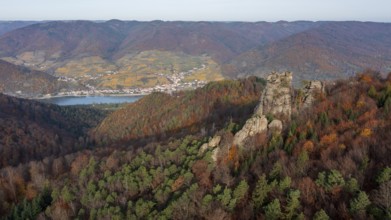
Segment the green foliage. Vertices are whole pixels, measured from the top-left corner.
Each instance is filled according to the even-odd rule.
[[[208,194],[206,195],[205,195],[202,201],[202,206],[204,207],[208,207],[213,200],[213,196],[209,194]]]
[[[316,180],[316,184],[324,188],[329,191],[333,189],[335,187],[342,187],[345,185],[345,181],[343,177],[339,171],[337,170],[332,170],[329,172],[320,172],[318,175],[318,179]]]
[[[269,113],[267,115],[266,113],[266,118],[268,122],[270,122],[274,120],[274,118],[273,114]]]
[[[264,208],[265,213],[266,217],[266,219],[275,220],[280,219],[282,216],[283,215],[281,211],[280,202],[278,199],[274,199],[273,201],[266,206]]]
[[[323,112],[325,111],[321,112],[320,117],[319,115],[319,120],[322,127],[325,128],[329,126],[330,125],[330,121],[328,116],[327,113],[328,112]]]
[[[269,175],[269,179],[273,180],[278,179],[279,179],[282,173],[282,166],[280,162],[276,162],[273,167],[274,168],[270,171]]]
[[[222,194],[219,194],[217,197],[219,201],[220,201],[223,206],[224,207],[228,210],[231,210],[231,203],[230,205],[232,198],[232,190],[228,188],[225,188]]]
[[[368,91],[368,96],[370,96],[372,98],[377,98],[378,95],[376,89],[372,84],[370,88]]]
[[[36,217],[48,207],[52,203],[52,199],[51,192],[46,187],[42,192],[33,199],[31,201],[27,201],[27,199],[24,199],[21,203],[17,205],[10,211],[11,215],[4,219],[6,219],[36,219]]]
[[[61,197],[65,202],[69,202],[73,201],[76,197],[72,191],[67,187],[69,186],[64,186],[61,191]]]
[[[307,163],[309,159],[309,156],[307,151],[305,150],[303,150],[299,155],[297,159],[296,166],[297,166],[297,170],[302,174],[304,174],[304,171],[306,167]]]
[[[346,183],[346,187],[345,185],[346,190],[350,192],[351,193],[355,193],[359,191],[360,190],[359,185],[357,179],[353,178],[349,179]]]
[[[136,214],[138,218],[143,218],[147,216],[151,211],[151,210],[155,204],[155,203],[151,201],[147,201],[143,199],[138,199],[135,205],[135,214]]]
[[[269,142],[268,152],[270,152],[276,149],[280,149],[282,147],[283,143],[283,139],[281,135],[276,133],[275,132]]]
[[[326,212],[322,209],[317,212],[315,214],[313,218],[315,220],[328,220],[330,219]]]
[[[291,186],[292,181],[290,177],[288,176],[285,177],[285,178],[280,181],[278,187],[279,191],[283,192],[283,191]]]
[[[366,209],[371,203],[368,196],[367,195],[364,191],[360,191],[357,196],[357,197],[351,200],[350,205],[350,210],[352,213],[356,213],[361,211],[365,211]]]
[[[252,196],[252,200],[254,204],[255,208],[260,208],[263,204],[268,195],[268,194],[272,189],[272,188],[268,183],[265,175],[262,175],[257,182]]]
[[[381,184],[390,180],[391,180],[391,168],[389,167],[385,167],[379,174],[376,179],[376,182],[379,184]]]
[[[387,83],[386,87],[382,90],[380,96],[379,94],[378,102],[378,106],[380,107],[384,107],[386,113],[389,113],[391,109],[391,84],[389,83]]]
[[[245,180],[242,180],[239,184],[235,189],[233,192],[233,198],[237,200],[235,201],[239,201],[238,202],[243,199],[246,195],[248,191],[249,187],[249,186]]]
[[[221,192],[222,188],[220,184],[216,184],[218,185],[214,186],[213,191],[214,194],[217,194]]]
[[[234,134],[238,131],[240,130],[240,128],[239,124],[236,123],[232,121],[232,118],[229,123],[226,127],[225,130],[228,132],[230,132]]]
[[[297,216],[297,210],[300,206],[300,200],[299,202],[300,196],[300,191],[298,190],[293,190],[289,192],[289,196],[287,202],[287,207],[286,205],[285,210],[286,214],[285,215],[286,219],[292,219],[296,214]]]

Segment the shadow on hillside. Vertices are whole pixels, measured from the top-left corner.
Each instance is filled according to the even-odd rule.
[[[119,140],[108,140],[102,141],[103,138],[100,139],[96,137],[90,137],[91,141],[91,146],[98,147],[109,147],[122,148],[143,146],[149,143],[156,142],[163,142],[184,137],[188,135],[196,135],[211,136],[217,131],[226,127],[232,122],[237,124],[241,127],[245,122],[253,113],[258,101],[254,101],[245,105],[241,104],[227,103],[216,102],[213,106],[211,113],[207,116],[189,125],[162,132],[157,132],[153,135],[140,136],[136,138],[123,138]]]

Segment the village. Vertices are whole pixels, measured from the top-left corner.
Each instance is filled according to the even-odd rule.
[[[166,84],[156,85],[152,87],[143,88],[141,87],[130,88],[112,89],[101,89],[89,84],[83,85],[87,88],[82,90],[63,91],[53,94],[46,94],[41,97],[46,98],[68,96],[88,96],[111,95],[118,95],[131,96],[146,95],[155,92],[162,92],[170,94],[177,91],[195,89],[203,86],[208,82],[200,80],[185,81],[185,77],[190,75],[199,70],[205,69],[206,67],[203,63],[200,68],[194,68],[190,70],[176,73],[175,70],[173,74],[155,73],[153,75],[166,77],[170,83]],[[76,82],[78,81],[74,78],[62,76],[58,78],[58,81],[71,82]],[[88,73],[87,76],[91,76]]]

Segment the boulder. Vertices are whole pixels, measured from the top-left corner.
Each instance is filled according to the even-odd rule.
[[[208,148],[214,148],[218,146],[221,140],[221,136],[216,136],[212,138],[208,143],[204,143],[200,148],[199,153],[200,155],[204,153]]]
[[[221,140],[221,136],[216,136],[212,138],[213,139],[209,141],[208,146],[213,148],[219,145],[219,144]]]
[[[204,143],[200,148],[199,151],[199,155],[202,155],[208,148],[208,143]]]
[[[282,132],[283,126],[282,121],[277,119],[274,119],[273,121],[269,123],[268,127],[269,131],[280,134]]]
[[[262,132],[266,131],[267,129],[268,122],[265,116],[258,116],[256,115],[248,119],[243,127],[240,131],[236,133],[234,137],[233,144],[237,146],[242,146],[246,138],[253,136]]]
[[[220,151],[220,148],[219,147],[215,148],[212,152],[212,155],[211,156],[212,160],[216,163],[217,161],[218,155]]]

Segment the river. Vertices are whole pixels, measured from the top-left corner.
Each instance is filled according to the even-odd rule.
[[[124,103],[131,103],[136,101],[143,97],[144,96],[67,96],[65,97],[56,97],[44,99],[40,99],[40,101],[48,103],[56,104],[61,106],[80,105],[102,104]]]

